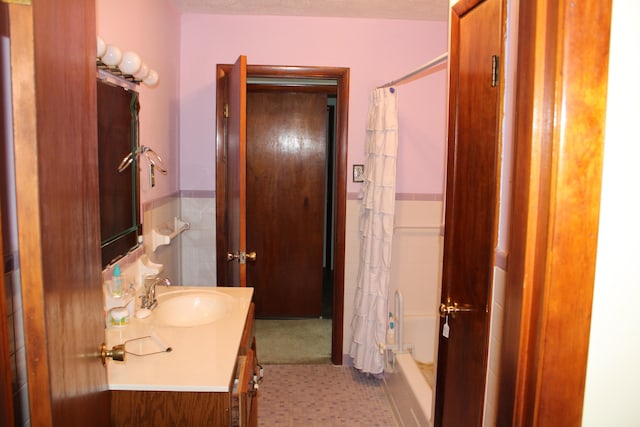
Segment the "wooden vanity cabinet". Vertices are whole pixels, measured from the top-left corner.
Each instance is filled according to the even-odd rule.
[[[139,427],[148,426],[207,426],[216,427],[231,426],[230,418],[231,398],[230,393],[200,392],[136,391],[121,390],[113,391],[109,392],[111,397],[111,425],[116,427],[133,426]]]
[[[258,383],[261,378],[261,368],[258,363],[255,335],[254,316],[255,305],[251,303],[248,313],[239,350],[238,363],[236,371],[237,383],[232,398],[232,425],[242,427],[258,427]]]
[[[255,304],[251,303],[249,308],[241,342],[239,349],[239,356],[247,355],[249,350],[253,350],[253,356],[257,361],[257,352],[255,336],[255,315],[254,317],[255,309]]]
[[[230,392],[188,392],[111,390],[111,425],[116,427],[127,426],[143,427],[148,426],[160,427],[167,426],[258,427],[258,397],[257,380],[260,374],[257,356],[254,332],[254,307],[252,303],[247,315],[241,343],[239,348],[235,374],[231,380],[229,387]]]

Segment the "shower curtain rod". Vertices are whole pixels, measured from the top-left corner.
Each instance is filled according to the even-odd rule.
[[[415,70],[397,79],[378,87],[379,88],[387,88],[402,82],[410,78],[439,64],[444,61],[448,59],[448,53],[446,52],[441,55],[427,63]]]

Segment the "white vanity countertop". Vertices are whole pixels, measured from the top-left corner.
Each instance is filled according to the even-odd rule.
[[[175,292],[194,290],[208,292],[216,292],[228,295],[231,309],[224,317],[212,323],[194,327],[168,327],[157,324],[156,314],[157,308],[145,319],[132,318],[127,326],[119,328],[111,327],[106,329],[106,344],[109,349],[128,340],[152,335],[160,339],[131,340],[124,346],[127,351],[147,353],[160,350],[158,342],[165,342],[173,350],[146,356],[138,356],[127,353],[124,362],[107,360],[108,386],[110,390],[178,391],[227,392],[233,377],[239,347],[254,288],[224,287],[188,287],[176,286],[167,288],[158,286],[157,290],[159,296]],[[158,300],[162,305],[162,296]]]

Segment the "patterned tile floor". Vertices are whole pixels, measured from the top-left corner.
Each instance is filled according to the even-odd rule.
[[[390,404],[385,395],[383,381],[363,374],[352,368],[325,364],[315,365],[264,365],[264,381],[260,384],[259,411],[259,427],[371,427],[375,426],[386,427],[397,427]]]

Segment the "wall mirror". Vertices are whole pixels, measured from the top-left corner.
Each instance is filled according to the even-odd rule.
[[[138,120],[139,104],[137,92],[103,79],[97,78],[98,141],[101,243],[102,269],[137,247],[141,228],[139,205],[138,148]],[[130,161],[126,167],[120,168],[123,159],[129,155]]]

